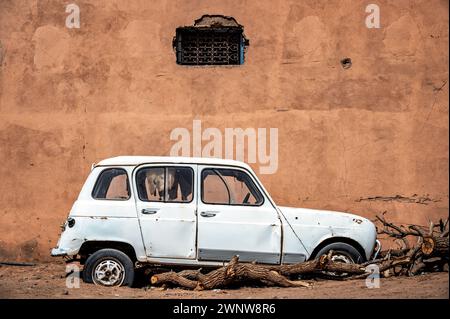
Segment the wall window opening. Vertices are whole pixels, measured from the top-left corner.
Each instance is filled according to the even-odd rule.
[[[194,26],[190,26],[180,27],[176,29],[176,34],[173,41],[173,46],[176,53],[176,60],[178,64],[185,65],[240,65],[244,63],[244,57],[246,49],[249,44],[249,40],[245,38],[243,26],[237,23],[234,18],[217,15],[203,15],[200,19],[196,20]]]

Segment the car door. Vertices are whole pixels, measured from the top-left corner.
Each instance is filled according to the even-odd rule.
[[[195,165],[185,165],[170,164],[166,165],[144,165],[135,170],[134,175],[136,190],[136,206],[147,257],[196,259],[196,201],[194,191],[194,177],[197,169]]]
[[[199,260],[212,261],[228,261],[235,255],[239,255],[240,260],[249,262],[256,261],[260,263],[276,264],[280,262],[281,242],[281,224],[276,210],[260,188],[257,179],[249,172],[241,168],[198,165],[198,180],[197,184],[200,189],[198,193],[198,225],[197,254]]]

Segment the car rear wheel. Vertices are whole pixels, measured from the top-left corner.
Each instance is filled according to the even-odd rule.
[[[92,254],[86,261],[83,271],[83,280],[86,282],[93,283],[97,285],[108,286],[130,286],[133,284],[134,276],[134,268],[133,263],[129,257],[124,253],[115,249],[101,249]]]

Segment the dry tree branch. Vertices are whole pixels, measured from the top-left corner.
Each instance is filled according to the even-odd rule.
[[[195,270],[184,270],[177,273],[172,271],[151,276],[151,283],[157,285],[173,285],[183,287],[187,289],[206,290],[245,284],[251,282],[257,282],[266,286],[295,287],[310,287],[311,283],[298,280],[289,280],[290,276],[295,276],[307,274],[312,277],[322,274],[335,274],[335,277],[326,277],[341,280],[345,280],[366,278],[370,273],[367,266],[378,265],[380,275],[387,277],[392,275],[407,275],[412,276],[424,271],[432,271],[441,270],[448,264],[449,240],[449,220],[444,221],[440,220],[437,224],[430,222],[428,227],[417,225],[411,225],[407,227],[389,222],[383,217],[377,215],[376,219],[384,226],[378,233],[387,235],[403,245],[400,249],[395,250],[391,249],[380,252],[378,259],[368,261],[362,264],[350,264],[332,261],[332,251],[315,259],[300,263],[285,265],[262,265],[255,262],[249,263],[239,263],[239,256],[234,256],[226,266],[215,269],[207,273],[202,273],[201,269]],[[407,240],[407,236],[417,237],[417,242],[411,247]]]

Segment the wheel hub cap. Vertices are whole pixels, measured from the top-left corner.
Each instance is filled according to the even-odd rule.
[[[113,286],[122,284],[124,277],[124,268],[122,264],[114,260],[104,260],[97,265],[94,270],[94,283],[106,286]]]

